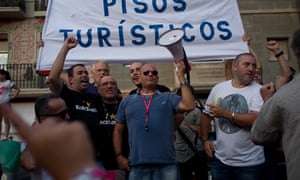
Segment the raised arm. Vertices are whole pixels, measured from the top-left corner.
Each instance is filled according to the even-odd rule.
[[[60,77],[60,75],[63,70],[65,60],[69,50],[77,46],[77,40],[73,37],[68,37],[65,41],[60,51],[53,64],[49,75],[47,79],[46,78],[46,83],[50,89],[50,90],[54,92],[59,93],[62,91],[63,83],[63,82]]]
[[[266,46],[270,51],[272,51],[277,59],[278,62],[281,70],[281,80],[280,78],[281,83],[280,86],[287,83],[289,80],[292,73],[292,70],[291,72],[290,67],[284,55],[283,56],[283,52],[280,48],[278,42],[274,40],[269,40],[271,41],[267,41]],[[276,87],[277,89],[280,87]]]
[[[180,83],[181,92],[182,100],[179,105],[179,110],[180,112],[189,111],[193,110],[195,107],[195,100],[190,87],[189,88],[189,84],[185,78],[184,74],[185,70],[184,63],[183,61],[178,61],[180,62],[175,62],[176,70],[177,68],[176,73],[177,77]]]

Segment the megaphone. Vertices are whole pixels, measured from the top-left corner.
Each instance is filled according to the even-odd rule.
[[[176,28],[167,31],[160,35],[158,42],[159,45],[165,47],[169,50],[172,55],[174,60],[176,61],[183,60],[185,65],[186,73],[188,82],[190,82],[190,77],[189,73],[190,69],[190,66],[187,60],[186,54],[182,44],[182,40],[184,36],[184,32],[182,29]]]
[[[184,50],[182,44],[182,39],[184,35],[184,31],[181,29],[173,29],[165,32],[159,37],[158,44],[167,48],[173,56],[174,60],[180,60],[184,59]]]

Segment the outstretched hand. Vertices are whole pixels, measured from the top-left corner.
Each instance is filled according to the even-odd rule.
[[[0,110],[11,122],[27,143],[29,148],[37,162],[44,168],[56,179],[70,179],[87,167],[93,168],[97,166],[94,161],[92,146],[87,133],[83,125],[78,122],[71,123],[67,122],[55,123],[50,125],[45,123],[33,128],[23,120],[21,116],[16,113],[7,103],[2,103],[0,106]]]
[[[278,42],[274,40],[269,40],[271,41],[267,41],[266,46],[269,50],[276,54],[276,53],[280,52],[280,48]]]
[[[68,37],[64,42],[64,46],[65,46],[69,49],[71,49],[77,46],[78,43],[75,37]]]
[[[178,78],[178,79],[180,82],[184,80],[185,78],[185,65],[183,60],[176,60],[174,64],[176,70],[176,74]]]

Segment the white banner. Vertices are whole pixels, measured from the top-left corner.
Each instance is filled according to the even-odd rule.
[[[188,61],[196,61],[222,59],[227,59],[232,58],[238,54],[244,52],[248,52],[247,44],[242,39],[244,31],[238,7],[236,0],[49,0],[43,32],[44,47],[41,48],[38,60],[37,70],[42,71],[51,69],[52,64],[55,59],[67,36],[75,36],[79,42],[78,46],[70,51],[65,64],[65,68],[77,63],[90,64],[97,60],[105,60],[111,63],[119,63],[126,64],[135,60],[159,62],[173,60],[171,53],[164,47],[159,46],[157,42],[160,35],[169,29],[180,28],[186,33],[182,41],[187,57]]]

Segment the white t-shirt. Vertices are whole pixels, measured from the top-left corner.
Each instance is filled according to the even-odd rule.
[[[234,166],[245,166],[258,165],[264,163],[265,160],[262,146],[255,145],[252,141],[250,137],[250,129],[246,129],[239,126],[224,118],[215,118],[216,126],[216,142],[215,154],[217,158],[227,165]],[[230,80],[220,83],[213,87],[205,104],[212,104],[218,101],[219,105],[228,110],[233,112],[242,113],[248,113],[251,111],[255,111],[259,112],[263,104],[263,100],[260,94],[260,85],[254,82],[246,87],[242,88],[235,88],[232,86],[232,82],[233,81]]]
[[[14,82],[10,81],[11,80],[7,80],[3,82],[0,82],[0,103],[5,102],[9,102],[10,98],[10,96],[11,90],[14,85]]]

